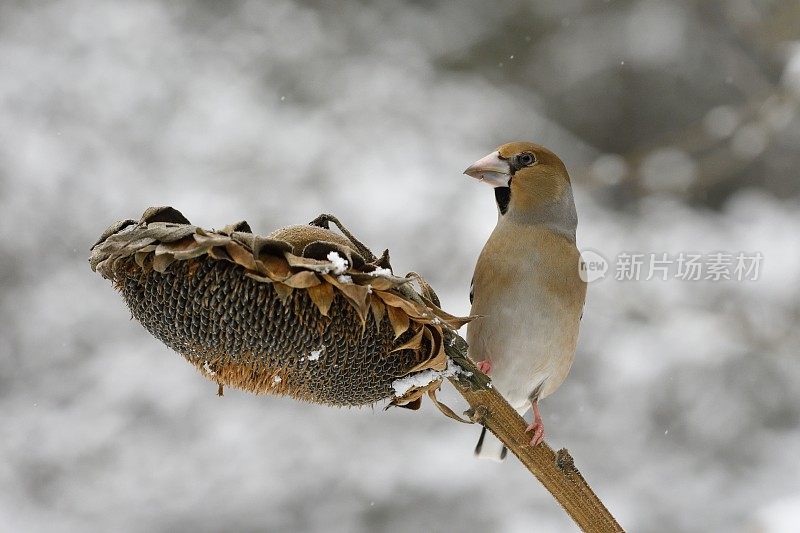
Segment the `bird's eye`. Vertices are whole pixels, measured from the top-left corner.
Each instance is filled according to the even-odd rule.
[[[534,155],[528,152],[524,152],[519,154],[517,158],[518,162],[520,166],[530,166],[536,162]]]

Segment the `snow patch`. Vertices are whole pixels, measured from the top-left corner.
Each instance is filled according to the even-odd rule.
[[[393,276],[393,274],[391,270],[386,268],[378,267],[377,268],[368,274],[371,276]]]
[[[434,381],[440,379],[441,375],[441,372],[432,370],[427,370],[422,372],[421,372],[393,381],[392,386],[395,392],[395,397],[401,397],[409,391],[415,388],[425,387]]]
[[[344,275],[338,275],[338,281],[343,284],[351,284],[353,281],[351,276],[342,274]]]
[[[343,258],[336,251],[332,251],[327,255],[327,259],[333,264],[332,271],[335,275],[339,275],[345,272],[347,268],[348,264],[347,260]]]
[[[321,349],[319,350],[314,350],[309,354],[308,359],[310,361],[315,361],[319,359],[321,355],[323,350]]]
[[[395,397],[401,397],[412,389],[425,387],[435,381],[451,377],[460,374],[471,377],[472,373],[465,371],[459,366],[448,359],[447,367],[443,371],[438,371],[430,369],[407,376],[393,381],[392,386],[395,392]]]

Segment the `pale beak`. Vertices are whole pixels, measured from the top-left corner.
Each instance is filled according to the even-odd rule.
[[[508,161],[501,159],[499,152],[495,151],[479,160],[474,163],[465,170],[463,173],[495,187],[508,187],[511,170]]]

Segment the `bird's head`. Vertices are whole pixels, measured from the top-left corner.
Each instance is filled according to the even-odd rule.
[[[526,142],[512,142],[501,146],[493,152],[472,164],[464,173],[494,187],[497,201],[501,214],[505,214],[510,209],[522,213],[561,200],[567,193],[571,196],[570,179],[564,164],[553,152],[537,144]]]

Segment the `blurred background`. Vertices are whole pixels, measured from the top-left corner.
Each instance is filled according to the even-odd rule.
[[[513,457],[500,465],[472,459],[479,428],[451,423],[427,403],[421,411],[327,408],[229,390],[218,399],[215,386],[134,323],[119,296],[86,264],[89,246],[114,219],[137,218],[150,205],[174,205],[195,224],[215,228],[245,218],[258,233],[334,212],[373,249],[390,248],[396,272],[419,271],[438,290],[448,311],[466,313],[473,263],[497,220],[492,190],[460,174],[467,165],[509,140],[534,140],[561,154],[571,172],[580,219],[578,245],[599,252],[611,264],[608,276],[590,285],[576,363],[566,383],[542,407],[551,446],[568,447],[586,478],[629,532],[789,532],[800,524],[800,238],[800,3],[777,0],[563,0],[488,2],[314,2],[4,1],[0,4],[0,503],[0,531],[145,531],[474,532],[573,531],[575,526]],[[757,280],[614,279],[615,258],[622,253],[762,253],[763,260]]]

